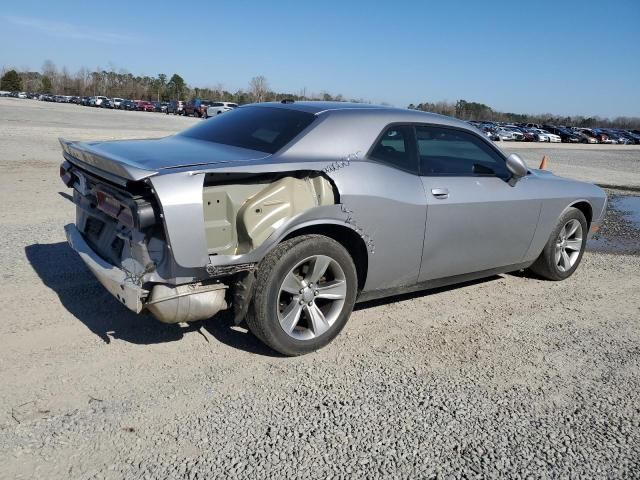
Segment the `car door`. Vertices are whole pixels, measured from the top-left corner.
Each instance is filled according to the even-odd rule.
[[[535,191],[535,184],[525,177],[516,182],[508,182],[511,176],[506,167],[505,158],[492,144],[468,130],[437,126],[416,126],[416,136],[421,176],[426,195],[427,215],[423,253],[419,280],[424,281],[482,271],[517,264],[523,260],[534,235],[542,203]]]

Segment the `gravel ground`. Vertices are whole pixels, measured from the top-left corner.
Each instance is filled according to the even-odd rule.
[[[73,209],[56,174],[61,156],[55,138],[117,138],[167,135],[197,120],[149,113],[120,112],[0,98],[0,369],[0,479],[221,478],[640,478],[640,255],[589,251],[576,274],[562,283],[545,282],[520,274],[502,275],[456,287],[402,296],[360,306],[338,339],[322,351],[299,358],[281,358],[265,348],[243,328],[232,327],[227,316],[188,326],[158,324],[149,315],[135,316],[106,294],[65,244],[61,225],[73,219]],[[542,151],[577,177],[633,189],[640,162],[640,148],[508,146],[532,162]],[[640,243],[637,226],[613,209],[601,233],[609,239]],[[629,194],[629,190],[610,190],[615,195]]]

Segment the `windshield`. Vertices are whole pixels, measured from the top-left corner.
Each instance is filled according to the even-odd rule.
[[[184,131],[180,135],[206,141],[235,146],[273,154],[289,142],[313,122],[316,117],[312,114],[295,110],[266,107],[254,107],[248,106],[229,111],[223,115],[216,116]]]

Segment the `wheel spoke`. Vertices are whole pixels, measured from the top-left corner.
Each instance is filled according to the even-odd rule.
[[[571,267],[569,255],[565,252],[567,251],[562,251],[562,256],[564,268],[565,270],[569,270]]]
[[[574,251],[580,251],[582,247],[582,239],[575,239],[573,240],[568,240],[566,243],[566,248],[571,250]]]
[[[281,288],[285,292],[293,294],[298,294],[303,287],[302,283],[294,273],[290,272],[285,278]]]
[[[311,268],[311,272],[306,276],[305,281],[308,283],[317,283],[320,278],[324,275],[331,262],[331,258],[324,256],[315,256]]]
[[[282,314],[284,315],[280,322],[283,329],[287,334],[290,334],[299,322],[303,306],[295,299],[291,301],[284,313]]]
[[[316,289],[318,293],[316,298],[321,298],[333,300],[337,300],[345,298],[346,294],[346,282],[343,280],[336,280],[329,282],[320,284]]]
[[[323,313],[318,306],[313,302],[311,306],[306,306],[306,310],[308,314],[311,321],[312,329],[316,337],[321,335],[328,330],[330,326],[327,321]]]
[[[562,248],[560,247],[556,247],[555,252],[555,262],[559,267],[561,259],[562,255]]]
[[[565,228],[567,230],[565,239],[569,239],[572,235],[574,235],[580,225],[579,221],[573,220],[567,224]]]

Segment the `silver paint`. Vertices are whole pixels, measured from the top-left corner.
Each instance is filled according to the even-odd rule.
[[[67,152],[81,150],[95,168],[133,180],[149,179],[162,206],[166,231],[175,262],[182,267],[198,268],[257,263],[285,237],[304,227],[330,224],[346,227],[357,233],[367,245],[369,265],[364,292],[390,290],[449,277],[533,262],[541,252],[560,216],[566,209],[580,202],[588,203],[593,211],[592,225],[602,221],[606,199],[604,192],[594,185],[554,176],[551,172],[533,170],[517,181],[505,181],[496,177],[421,177],[368,159],[366,155],[379,134],[391,123],[434,124],[462,129],[490,143],[468,124],[448,117],[416,111],[355,104],[317,102],[298,102],[291,104],[258,104],[257,108],[290,108],[310,112],[319,119],[274,155],[174,136],[164,139],[133,142],[96,142],[63,146]],[[272,173],[297,171],[321,172],[332,180],[340,196],[340,204],[313,208],[289,219],[256,249],[243,255],[208,256],[204,234],[202,189],[204,173]],[[81,160],[65,157],[73,163]]]

